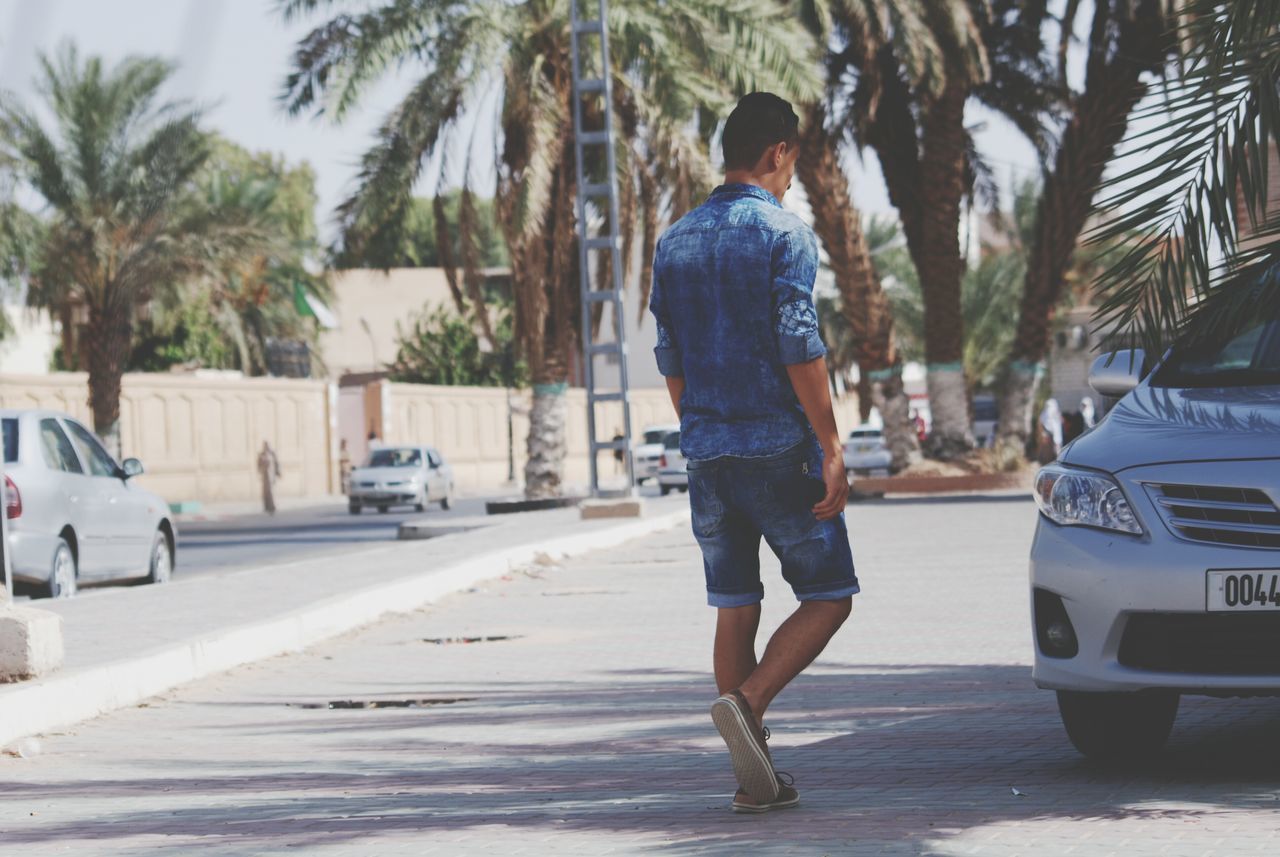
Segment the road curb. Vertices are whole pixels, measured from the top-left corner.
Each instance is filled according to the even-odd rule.
[[[603,549],[688,522],[688,509],[563,537],[502,548],[465,559],[439,569],[323,600],[277,617],[205,635],[138,656],[14,686],[0,685],[0,747],[28,736],[55,731],[168,691],[174,687],[255,661],[302,650],[317,643],[373,623],[386,616],[414,611],[443,597],[507,573],[511,568],[529,564],[544,555],[564,559]]]

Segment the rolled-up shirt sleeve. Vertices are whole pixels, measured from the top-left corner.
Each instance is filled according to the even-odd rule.
[[[772,290],[775,338],[781,362],[785,365],[806,363],[826,354],[826,349],[821,339],[813,293],[818,264],[818,249],[815,234],[808,227],[793,230],[778,237],[775,243],[771,260],[773,281]]]
[[[655,319],[657,342],[654,352],[660,374],[666,377],[684,377],[683,356],[674,334],[666,303],[664,290],[662,286],[660,273],[661,265],[655,261],[650,302],[650,310]]]

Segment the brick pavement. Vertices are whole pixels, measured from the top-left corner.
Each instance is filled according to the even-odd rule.
[[[1034,512],[1029,502],[1006,499],[986,502],[893,501],[850,507],[850,521],[862,583],[851,622],[811,671],[780,697],[768,717],[778,764],[796,775],[802,807],[757,818],[730,814],[731,774],[705,710],[713,694],[708,669],[712,611],[703,604],[696,547],[684,528],[559,567],[535,567],[307,652],[246,667],[44,740],[43,753],[30,759],[0,758],[0,854],[32,857],[73,852],[83,855],[700,854],[978,854],[1189,855],[1270,853],[1280,820],[1280,790],[1275,783],[1280,700],[1186,700],[1169,750],[1157,764],[1115,770],[1087,764],[1066,744],[1051,697],[1030,684],[1025,560]],[[460,701],[408,709],[328,710],[325,702],[350,699]],[[767,578],[765,627],[776,626],[793,604],[780,580]],[[439,645],[426,639],[497,635],[519,640]]]

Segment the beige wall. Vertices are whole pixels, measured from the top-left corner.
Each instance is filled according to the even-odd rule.
[[[395,359],[400,328],[409,329],[425,309],[453,303],[443,271],[438,268],[405,268],[386,271],[358,269],[332,272],[333,310],[340,324],[337,329],[323,331],[320,337],[320,350],[330,376],[336,378],[346,373],[360,373],[381,370]]]
[[[124,376],[121,425],[123,453],[143,460],[147,472],[139,481],[171,502],[191,501],[212,502],[254,500],[260,495],[255,461],[263,440],[270,441],[279,458],[283,475],[276,492],[283,497],[319,496],[337,492],[338,390],[334,385],[308,380],[221,378],[186,375],[142,374]],[[413,385],[378,381],[367,386],[360,397],[369,413],[377,413],[384,443],[422,442],[437,446],[452,464],[461,491],[488,494],[500,490],[507,477],[507,393],[504,389]],[[0,375],[0,408],[45,408],[67,412],[90,425],[85,374],[57,373],[43,376]],[[579,490],[589,481],[585,391],[568,390],[566,483]],[[675,421],[665,389],[632,391],[632,435],[649,425]],[[522,476],[527,429],[528,393],[512,393],[517,480]],[[620,405],[609,403],[598,407],[600,439],[609,439],[621,424]],[[845,431],[857,424],[857,399],[851,396],[836,403],[838,424]],[[602,476],[612,475],[612,466],[606,455],[600,457]],[[356,424],[368,425],[368,413]]]
[[[206,502],[250,500],[260,495],[255,459],[265,439],[276,449],[282,472],[276,494],[287,497],[320,496],[330,492],[331,432],[330,386],[322,382],[297,380],[200,378],[188,375],[133,374],[124,377],[121,408],[121,439],[124,456],[140,458],[147,470],[139,482],[171,502],[194,500]],[[42,376],[0,375],[0,408],[45,408],[67,412],[92,427],[87,401],[87,376],[81,373],[58,373]]]

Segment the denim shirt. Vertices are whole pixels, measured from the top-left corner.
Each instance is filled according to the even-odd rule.
[[[665,231],[657,245],[650,307],[657,324],[656,360],[663,376],[684,378],[686,386],[681,403],[681,450],[691,461],[730,456],[751,458],[771,456],[815,437],[791,385],[785,366],[807,362],[827,353],[819,335],[813,290],[819,258],[815,234],[799,217],[785,210],[771,193],[755,185],[731,184],[718,187],[707,200]]]

